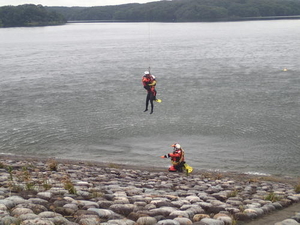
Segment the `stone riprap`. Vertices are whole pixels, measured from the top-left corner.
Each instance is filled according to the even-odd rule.
[[[183,173],[169,173],[164,170],[147,170],[127,168],[113,164],[100,166],[92,163],[80,162],[75,163],[59,162],[53,160],[25,160],[5,158],[0,160],[0,224],[43,225],[94,225],[98,224],[107,225],[186,225],[190,224],[207,225],[227,225],[245,223],[284,208],[292,204],[300,202],[300,194],[295,193],[293,184],[266,177],[251,177],[246,175],[232,176],[206,172],[196,172],[188,176]]]
[[[280,222],[275,223],[274,225],[296,225],[300,224],[300,211],[299,213],[295,213],[295,215],[290,218],[288,218]]]

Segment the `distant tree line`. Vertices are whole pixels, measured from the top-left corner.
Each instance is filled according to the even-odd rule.
[[[41,5],[28,4],[16,6],[6,6],[0,7],[0,27],[33,26],[54,25],[63,24],[68,21],[89,20],[114,21],[147,22],[186,22],[215,21],[230,20],[257,19],[269,17],[279,17],[300,16],[300,0],[161,0],[162,1],[141,4],[136,3],[132,4],[92,7],[44,7]]]
[[[64,16],[54,11],[47,11],[42,5],[24,4],[26,5],[12,6],[6,6],[0,7],[0,27],[7,27],[30,26],[36,26],[53,25],[57,25],[66,23],[66,20]]]
[[[300,15],[300,0],[175,0],[169,1],[165,0],[163,1],[153,2],[142,4],[127,4],[111,6],[91,7],[47,7],[48,10],[57,12],[65,16],[68,21],[75,20],[96,20],[119,21],[131,21],[136,22],[141,21],[150,22],[185,22],[208,21],[233,20],[239,20],[247,18],[281,17],[293,16]]]

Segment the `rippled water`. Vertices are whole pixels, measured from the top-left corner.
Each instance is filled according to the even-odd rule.
[[[258,21],[211,23],[112,23],[68,24],[63,26],[28,28],[0,28],[0,62],[1,70],[0,93],[1,99],[0,152],[5,153],[92,160],[110,162],[152,166],[169,166],[169,161],[158,157],[172,151],[171,144],[178,141],[185,149],[187,162],[196,169],[205,169],[288,175],[298,175],[300,171],[299,165],[300,157],[300,125],[299,112],[300,106],[299,75],[300,57],[299,20],[281,20],[277,21]],[[162,103],[155,103],[154,114],[144,113],[146,92],[141,85],[141,75],[149,67],[158,80],[157,91]]]

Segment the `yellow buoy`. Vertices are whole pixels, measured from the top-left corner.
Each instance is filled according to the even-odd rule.
[[[284,68],[283,71],[286,72],[287,70],[287,68]]]

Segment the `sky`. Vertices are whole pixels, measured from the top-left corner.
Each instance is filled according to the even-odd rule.
[[[158,1],[160,0],[0,0],[0,6],[12,5],[15,6],[25,4],[33,4],[37,5],[40,4],[44,6],[88,6],[86,7],[93,6],[117,5],[132,3],[144,3]]]

